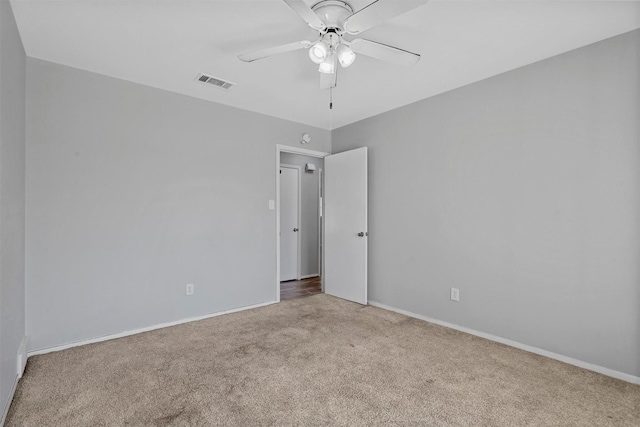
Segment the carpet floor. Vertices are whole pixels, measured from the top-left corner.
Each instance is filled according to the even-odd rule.
[[[273,305],[29,358],[26,372],[19,384],[5,426],[316,426],[640,426],[640,387],[537,355],[375,307],[358,305],[322,294]]]

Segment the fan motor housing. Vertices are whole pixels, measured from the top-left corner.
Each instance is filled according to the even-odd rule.
[[[316,14],[325,24],[327,28],[336,30],[339,34],[344,32],[344,22],[349,16],[353,14],[353,9],[349,3],[341,0],[323,0],[312,6],[312,9]]]

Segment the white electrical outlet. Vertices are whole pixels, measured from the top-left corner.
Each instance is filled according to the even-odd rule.
[[[185,288],[185,293],[188,297],[189,296],[194,294],[194,284],[187,284]]]
[[[451,288],[450,297],[451,300],[455,301],[459,301],[459,289],[457,288]]]

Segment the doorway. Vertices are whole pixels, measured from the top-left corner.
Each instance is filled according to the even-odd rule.
[[[322,291],[334,296],[365,305],[368,301],[367,282],[368,235],[367,168],[368,150],[366,146],[334,154],[325,153],[277,144],[275,161],[276,193],[276,203],[269,202],[271,208],[275,204],[276,212],[276,291],[275,302],[281,302],[280,270],[281,246],[280,207],[280,177],[281,153],[299,154],[322,159],[325,173],[321,173],[322,195],[319,211],[320,218],[319,239],[319,271]]]
[[[322,292],[322,282],[321,278],[322,264],[322,214],[323,158],[282,151],[280,155],[279,213],[280,261],[280,300],[299,298],[312,295]]]
[[[322,168],[317,165],[323,166],[323,160],[329,153],[316,151],[292,146],[278,145],[276,147],[276,271],[276,301],[281,301],[281,269],[282,247],[281,210],[282,206],[281,193],[281,165],[300,166],[300,179],[314,177],[318,183],[317,230],[316,264],[315,272],[305,268],[313,264],[313,256],[309,252],[301,254],[299,275],[294,281],[283,282],[282,290],[286,291],[285,298],[302,294],[314,292],[318,293],[323,291],[322,274],[324,268],[323,261],[322,233],[323,221],[323,207],[320,198],[322,191],[321,185],[324,178]],[[303,157],[293,158],[294,155],[307,157],[310,163],[316,163],[316,171],[311,172],[306,170],[306,162],[303,161]],[[308,227],[315,228],[304,223],[302,218],[298,232],[301,238],[305,233],[302,231],[303,227],[308,235]],[[301,195],[301,217],[303,206],[305,208],[304,195]],[[303,268],[303,259],[305,260]]]

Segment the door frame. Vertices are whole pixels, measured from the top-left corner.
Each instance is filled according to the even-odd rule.
[[[323,237],[324,227],[324,185],[323,181],[324,177],[323,173],[324,165],[324,160],[323,162],[323,167],[319,169],[318,173],[319,173],[318,191],[319,199],[318,220],[318,244],[319,248],[318,253],[318,271],[320,275],[321,279],[321,291],[324,292],[324,283],[321,278],[324,277],[323,265],[324,247]]]
[[[318,158],[323,158],[331,154],[330,153],[306,149],[288,145],[276,144],[275,161],[275,166],[274,170],[275,176],[276,204],[276,229],[275,233],[276,249],[276,275],[275,280],[276,284],[275,289],[275,301],[279,303],[280,301],[280,217],[280,160],[280,154],[283,152]],[[321,277],[325,276],[323,271],[320,271]],[[322,217],[322,221],[324,221],[324,214]],[[321,230],[325,230],[323,226]],[[322,270],[325,268],[322,265]]]
[[[302,176],[301,178],[302,169],[300,166],[287,164],[280,164],[279,168],[285,168],[297,170],[298,175],[297,184],[297,211],[296,213],[297,217],[297,221],[298,232],[296,238],[297,242],[296,247],[297,248],[296,255],[296,280],[301,280],[301,259],[302,255],[301,244],[302,243],[301,238],[302,233],[301,230],[301,214],[302,182]],[[279,232],[277,237],[281,237],[280,232]],[[278,206],[280,201],[278,197]],[[280,215],[280,209],[277,214]]]

